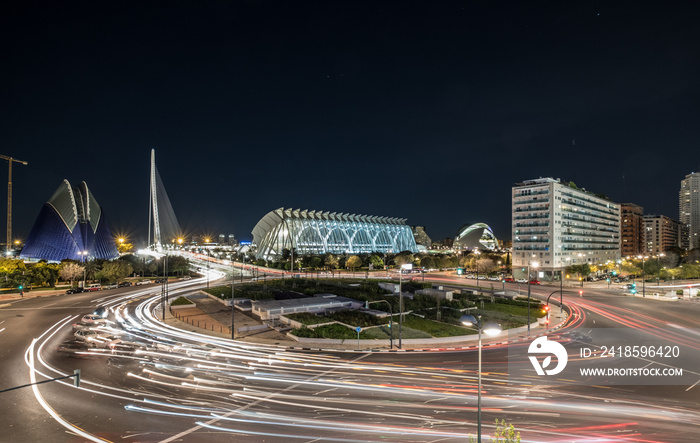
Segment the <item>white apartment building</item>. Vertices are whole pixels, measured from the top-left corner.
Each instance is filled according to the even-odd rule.
[[[526,278],[528,263],[532,264],[537,263],[537,267],[530,266],[530,275],[543,281],[559,281],[565,266],[587,263],[596,264],[619,260],[620,256],[620,205],[604,198],[577,187],[572,183],[562,183],[560,179],[548,178],[541,178],[524,181],[512,187],[512,261],[514,278]]]
[[[688,250],[700,247],[700,173],[693,173],[686,175],[685,179],[681,180],[681,188],[679,192],[679,220],[688,236],[682,240],[682,246]]]

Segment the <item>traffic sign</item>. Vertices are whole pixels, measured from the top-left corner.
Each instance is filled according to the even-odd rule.
[[[359,332],[357,333],[361,332],[362,328],[358,326],[357,328],[356,326],[356,332]]]

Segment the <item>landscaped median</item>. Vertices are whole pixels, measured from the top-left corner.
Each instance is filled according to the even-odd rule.
[[[366,341],[365,346],[388,344],[390,338],[398,339],[399,296],[383,289],[378,285],[382,282],[362,280],[321,280],[288,279],[235,285],[235,299],[249,299],[254,303],[260,300],[288,300],[298,298],[311,300],[315,297],[345,297],[355,300],[355,306],[365,305],[365,309],[323,310],[316,312],[293,312],[286,307],[271,320],[289,325],[294,329],[288,333],[290,338],[302,342],[326,340],[326,344],[358,339],[357,328],[360,328],[359,340]],[[402,340],[421,341],[428,343],[432,340],[448,343],[469,340],[477,333],[474,329],[463,326],[458,320],[466,313],[476,316],[482,315],[483,321],[499,323],[504,330],[513,330],[527,326],[528,314],[527,300],[510,300],[493,297],[489,294],[473,294],[469,291],[454,291],[451,299],[439,299],[429,294],[415,294],[416,290],[431,286],[413,283],[403,285],[404,313],[401,330]],[[214,298],[229,301],[231,296],[231,286],[227,285],[204,291]],[[537,325],[536,319],[544,315],[541,303],[532,299],[530,306],[530,318],[533,326]]]
[[[184,309],[188,309],[196,307],[196,304],[188,299],[182,296],[181,296],[171,302],[170,304],[171,310],[175,310],[175,311]]]

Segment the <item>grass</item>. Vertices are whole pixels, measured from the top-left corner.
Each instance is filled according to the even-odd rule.
[[[194,305],[194,303],[188,299],[184,297],[181,296],[174,300],[171,304],[172,306],[189,305]]]
[[[433,337],[447,337],[468,335],[477,332],[463,327],[462,327],[419,317],[412,315],[406,316],[403,324],[411,328],[426,332],[428,334]]]

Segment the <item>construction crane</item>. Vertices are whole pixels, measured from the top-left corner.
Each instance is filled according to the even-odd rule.
[[[6,247],[8,252],[12,246],[12,170],[13,162],[20,163],[24,165],[28,165],[28,162],[15,159],[4,155],[0,155],[0,158],[7,160],[9,165],[8,184],[8,203],[7,216],[7,236]]]

